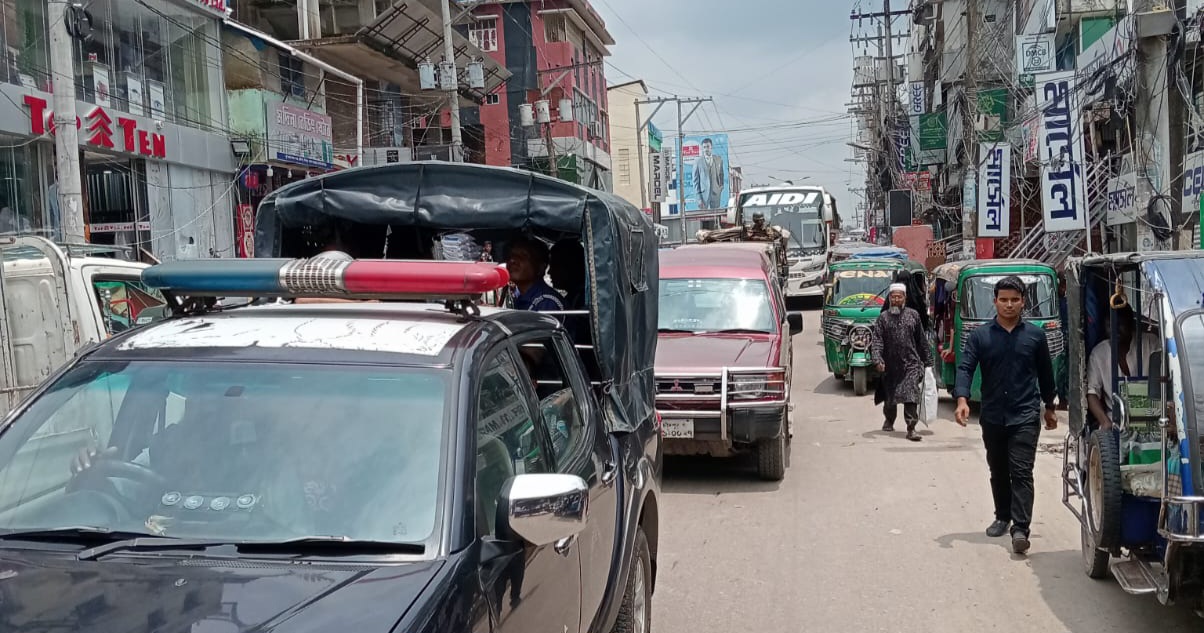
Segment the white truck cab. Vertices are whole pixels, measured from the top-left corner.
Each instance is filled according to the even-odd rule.
[[[41,236],[0,237],[0,416],[4,415],[29,392],[66,363],[80,348],[138,324],[153,321],[165,314],[165,299],[160,293],[143,285],[140,280],[141,272],[148,265],[97,255],[107,249],[100,247],[61,247]]]

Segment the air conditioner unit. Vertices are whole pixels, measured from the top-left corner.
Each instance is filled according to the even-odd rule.
[[[597,139],[601,139],[603,135],[602,127],[600,122],[594,121],[589,124],[589,132],[592,138]]]

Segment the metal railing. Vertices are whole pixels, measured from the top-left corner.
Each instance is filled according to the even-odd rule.
[[[1027,230],[1020,241],[1013,249],[1008,257],[1034,259],[1058,267],[1080,248],[1087,234],[1084,230],[1069,231],[1050,235],[1045,232],[1043,224],[1039,224]],[[1111,155],[1106,155],[1100,159],[1088,164],[1087,185],[1086,189],[1089,230],[1093,231],[1101,225],[1106,218],[1108,180],[1113,176]]]

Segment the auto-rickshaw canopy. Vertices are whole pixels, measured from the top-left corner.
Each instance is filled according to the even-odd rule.
[[[653,365],[657,338],[658,240],[651,220],[636,207],[614,195],[523,170],[470,164],[431,161],[366,167],[340,171],[295,182],[271,193],[260,205],[256,219],[255,250],[257,257],[295,256],[286,245],[307,227],[343,221],[374,232],[382,245],[405,239],[407,232],[425,237],[440,231],[465,230],[505,233],[531,232],[554,237],[579,237],[586,250],[593,344],[609,401],[606,407],[612,430],[631,430],[654,415]]]

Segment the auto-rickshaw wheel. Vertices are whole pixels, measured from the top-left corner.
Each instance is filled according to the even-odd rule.
[[[868,369],[864,367],[857,367],[852,370],[853,374],[853,383],[855,396],[864,396],[868,391]]]
[[[1110,553],[1106,550],[1101,550],[1096,547],[1095,542],[1087,523],[1086,516],[1081,523],[1081,545],[1086,574],[1092,579],[1102,579],[1108,577],[1109,571]],[[1084,504],[1084,514],[1086,509]]]
[[[1122,515],[1122,493],[1118,439],[1111,430],[1096,430],[1088,438],[1084,488],[1084,521],[1096,547],[1109,551],[1120,544]]]

